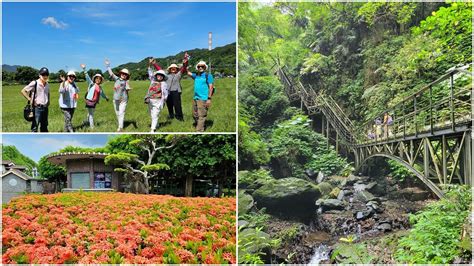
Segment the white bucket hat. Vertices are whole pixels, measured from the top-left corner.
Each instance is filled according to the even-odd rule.
[[[131,74],[129,73],[128,69],[125,68],[119,71],[121,72],[118,73],[123,73],[129,75]]]
[[[67,74],[67,76],[72,76],[76,77],[76,75],[74,71],[69,71]]]
[[[159,75],[163,76],[163,79],[164,81],[167,80],[167,76],[164,70],[159,70],[154,72],[154,76]]]
[[[101,84],[103,81],[103,76],[100,74],[95,74],[92,79],[94,82],[96,77],[100,77],[101,79]]]
[[[174,68],[178,69],[179,67],[175,64],[174,63],[170,65],[167,69],[168,70],[172,68]]]
[[[206,70],[207,70],[208,67],[205,61],[199,61],[197,65],[196,66],[196,70],[198,70],[198,66],[203,65],[204,65]]]

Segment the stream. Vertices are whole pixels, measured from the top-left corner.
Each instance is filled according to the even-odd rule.
[[[292,252],[298,253],[290,263],[302,263],[314,265],[333,263],[351,263],[351,251],[349,247],[365,241],[375,241],[370,249],[383,253],[374,255],[381,260],[376,263],[390,263],[391,256],[376,242],[383,238],[405,233],[410,227],[408,217],[410,213],[414,213],[422,209],[425,205],[433,200],[430,193],[417,187],[409,187],[401,188],[393,181],[389,179],[378,180],[374,181],[367,177],[360,177],[352,176],[337,186],[340,191],[337,198],[330,198],[320,199],[316,202],[317,210],[312,220],[308,223],[298,223],[302,230],[298,239],[285,246],[278,252],[281,258]],[[280,230],[293,225],[287,220],[280,220],[274,224]],[[341,245],[349,250],[341,252],[340,249],[331,261],[332,252]],[[356,263],[364,263],[362,260],[367,258],[356,256]]]

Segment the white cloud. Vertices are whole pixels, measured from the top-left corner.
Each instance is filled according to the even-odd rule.
[[[41,24],[49,25],[54,28],[58,29],[62,29],[63,30],[68,27],[68,26],[69,25],[64,22],[60,21],[53,17],[46,17],[48,18],[43,18],[41,22],[43,23]]]

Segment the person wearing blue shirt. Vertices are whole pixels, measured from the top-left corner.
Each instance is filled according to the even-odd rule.
[[[206,73],[207,65],[204,61],[200,61],[196,66],[197,73],[193,73],[187,70],[187,75],[191,77],[194,81],[193,113],[194,123],[196,126],[196,132],[203,132],[205,128],[205,123],[207,116],[208,110],[211,105],[211,97],[213,93],[213,77],[211,73]]]

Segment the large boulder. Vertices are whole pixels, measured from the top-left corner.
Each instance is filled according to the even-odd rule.
[[[314,203],[321,195],[319,187],[311,182],[302,179],[294,178],[284,178],[282,179],[277,179],[272,182],[265,185],[254,191],[253,196],[258,207],[265,207],[269,213],[291,218],[309,218],[313,216],[316,210]]]
[[[320,199],[316,201],[316,206],[320,206],[323,210],[323,211],[336,210],[342,210],[345,208],[345,204],[343,201],[336,199]]]
[[[423,190],[417,187],[408,187],[398,191],[398,193],[399,195],[404,198],[408,200],[415,201],[419,201],[428,199],[430,195],[430,192]]]

